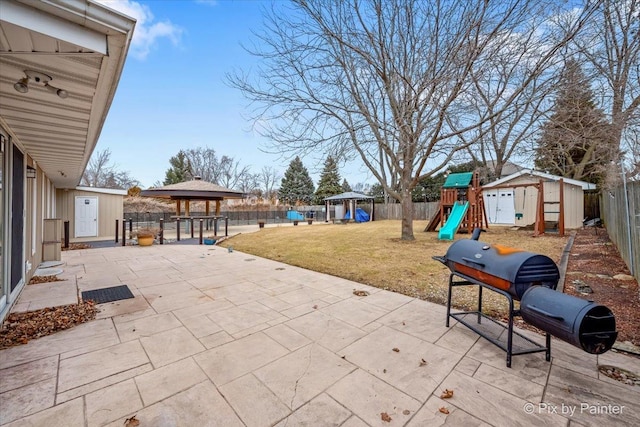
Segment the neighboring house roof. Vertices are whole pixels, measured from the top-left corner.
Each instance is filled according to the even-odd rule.
[[[127,194],[127,190],[118,189],[102,188],[95,187],[77,186],[75,190],[87,192],[91,192],[104,194],[119,195],[126,196]]]
[[[134,19],[90,0],[56,0],[42,1],[20,0],[2,0],[0,11],[0,122],[12,137],[35,161],[57,188],[74,189],[79,182],[98,140],[120,78],[135,25]],[[51,77],[51,86],[66,91],[69,96],[63,99],[53,89],[45,87],[42,80],[30,79],[27,93],[20,93],[14,89],[14,84],[26,77],[25,71],[32,71]]]
[[[345,192],[340,194],[324,198],[325,201],[348,200],[355,200],[374,199],[374,197],[373,196],[369,196],[361,193],[353,192]]]
[[[554,175],[539,171],[530,169],[524,169],[522,170],[483,186],[483,188],[489,188],[502,185],[508,185],[509,181],[519,177],[528,175],[537,177],[549,181],[559,181],[561,178],[566,183],[580,187],[584,190],[592,190],[596,189],[596,184],[595,184]]]
[[[186,200],[214,200],[233,199],[244,198],[244,193],[230,189],[196,178],[196,179],[179,183],[156,188],[152,188],[140,191],[140,195],[144,197],[152,197]]]
[[[508,161],[503,164],[501,174],[501,178],[508,176],[521,171],[526,169],[525,168],[509,161]],[[489,161],[486,164],[488,169],[495,172],[495,167],[496,161]]]

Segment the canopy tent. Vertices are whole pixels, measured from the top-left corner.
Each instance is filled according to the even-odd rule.
[[[185,200],[185,215],[190,217],[190,200],[200,200],[205,201],[206,216],[210,215],[209,201],[216,201],[215,216],[220,215],[220,202],[225,199],[240,199],[244,197],[244,193],[223,187],[203,180],[199,177],[194,177],[193,180],[156,188],[152,188],[141,191],[140,195],[144,197],[152,197],[170,199],[176,201],[176,216],[181,216],[181,201]]]
[[[359,200],[369,200],[371,209],[370,221],[374,221],[374,197],[366,195],[361,193],[353,192],[345,192],[340,194],[328,197],[325,198],[326,210],[326,222],[329,222],[331,220],[330,215],[330,202],[342,202],[343,206],[345,207],[345,211],[356,212],[356,202]],[[343,219],[341,218],[335,218],[338,219]]]

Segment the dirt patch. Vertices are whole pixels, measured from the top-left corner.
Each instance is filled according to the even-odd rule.
[[[10,313],[0,329],[0,350],[18,345],[25,344],[30,340],[49,335],[62,330],[68,329],[76,325],[86,322],[95,318],[97,310],[92,300],[78,304],[74,304],[56,307],[47,308],[23,313]]]
[[[618,334],[618,341],[628,341],[636,346],[640,346],[640,301],[638,285],[637,281],[629,276],[630,272],[619,254],[617,249],[610,240],[605,229],[589,229],[578,230],[570,254],[564,288],[566,294],[593,301],[606,306],[614,312]]]

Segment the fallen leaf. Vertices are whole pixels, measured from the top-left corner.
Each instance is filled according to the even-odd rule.
[[[362,290],[354,290],[353,293],[354,295],[359,296],[368,296],[369,294],[369,292]]]
[[[137,414],[130,418],[126,419],[124,423],[125,427],[136,427],[140,425],[140,422],[136,417]]]
[[[400,352],[401,351],[397,348],[393,348],[392,351],[396,352]]]
[[[383,373],[386,373],[388,371],[385,369],[383,369]]]
[[[410,410],[406,409],[403,411],[403,415],[410,415]]]
[[[318,309],[318,305],[315,305],[311,308],[315,309]]]
[[[427,364],[427,363],[423,357],[419,363],[419,365],[420,367],[428,365]]]
[[[439,398],[446,399],[453,397],[453,390],[445,389],[445,392],[444,390]]]
[[[440,412],[444,414],[448,414],[450,413],[448,409],[444,407],[440,407],[442,408],[439,408],[439,412]]]
[[[381,417],[382,421],[389,422],[393,421],[392,420],[392,419],[386,412],[382,412],[384,413],[381,413]]]
[[[405,326],[405,322],[403,320],[402,325]]]

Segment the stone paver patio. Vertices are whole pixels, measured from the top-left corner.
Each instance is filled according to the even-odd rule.
[[[15,309],[24,310],[74,301],[80,291],[127,284],[136,298],[102,305],[97,320],[0,352],[0,424],[12,426],[122,426],[134,413],[142,426],[432,426],[436,425],[493,426],[539,425],[564,426],[640,425],[640,390],[599,375],[597,364],[611,364],[640,374],[640,360],[612,352],[598,357],[553,339],[551,362],[546,362],[542,353],[514,357],[511,369],[505,366],[505,353],[460,325],[445,328],[445,307],[219,247],[154,245],[146,248],[131,246],[65,252],[64,283],[28,286]],[[445,388],[455,392],[451,399],[439,398]],[[353,289],[369,291],[369,297],[354,296]],[[382,412],[391,418],[384,422]]]

